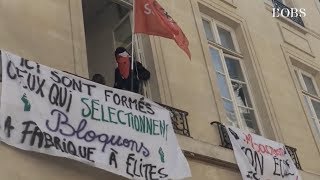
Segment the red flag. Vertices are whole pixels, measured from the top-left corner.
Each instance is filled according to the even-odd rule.
[[[172,18],[160,5],[156,0],[135,0],[134,8],[135,10],[135,15],[134,19],[135,23],[134,33],[141,33],[151,35],[159,36],[175,40],[177,44],[188,56],[191,60],[191,55],[188,48],[189,42],[185,35],[181,29],[178,25]]]

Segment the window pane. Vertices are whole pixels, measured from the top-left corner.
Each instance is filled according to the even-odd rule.
[[[297,70],[294,70],[296,77],[299,83],[300,88],[303,89],[301,84],[299,76]]]
[[[252,105],[248,91],[246,84],[244,84],[232,81],[233,92],[234,92],[237,104],[238,105],[246,107],[252,107]]]
[[[221,43],[222,46],[224,47],[232,50],[235,51],[235,48],[233,42],[232,37],[230,32],[222,28],[218,27],[217,27]]]
[[[235,113],[233,105],[231,101],[223,100],[224,108],[226,112],[228,124],[232,126],[239,127],[238,124],[238,122],[237,122]]]
[[[228,98],[226,99],[231,99],[228,88],[225,76],[219,73],[217,73],[218,83],[221,95],[223,97]]]
[[[316,118],[312,118],[313,121],[315,125],[317,131],[320,136],[320,120],[319,120]]]
[[[304,100],[305,104],[307,107],[307,113],[309,117],[314,118],[315,118],[312,114],[311,108],[306,96],[304,94]]]
[[[214,42],[214,37],[213,35],[211,26],[209,21],[202,19],[203,24],[207,39],[208,40]]]
[[[255,111],[244,108],[239,107],[240,113],[242,119],[245,123],[248,128],[249,128],[250,132],[254,133],[258,133],[258,127],[256,123],[256,119],[254,113],[254,112]]]
[[[124,47],[131,43],[131,36],[132,34],[131,29],[131,25],[130,21],[129,16],[121,23],[121,25],[115,29],[114,33],[115,39],[116,47],[122,46]]]
[[[311,78],[303,74],[302,75],[303,79],[305,83],[307,90],[308,93],[315,95],[317,95],[317,93],[312,80]]]
[[[210,47],[210,51],[212,60],[214,65],[215,70],[220,72],[224,72],[222,67],[221,58],[218,50],[215,49]]]
[[[244,78],[240,64],[241,63],[237,60],[227,57],[225,57],[227,67],[230,78],[233,79],[238,80],[243,82],[245,81]]]
[[[314,100],[311,100],[314,110],[318,119],[320,119],[320,103]]]

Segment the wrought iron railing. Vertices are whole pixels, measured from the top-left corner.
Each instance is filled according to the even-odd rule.
[[[297,168],[298,169],[300,169],[301,171],[302,168],[297,155],[297,149],[286,145],[286,148],[288,152],[291,157]]]
[[[211,125],[215,125],[217,126],[220,137],[221,146],[225,148],[232,149],[232,146],[231,141],[228,135],[227,130],[225,126],[219,122],[211,122]]]
[[[174,131],[175,131],[175,133],[183,135],[189,137],[191,137],[188,124],[187,115],[188,117],[188,112],[171,107],[170,106],[159,103],[158,104],[170,111],[171,118]],[[74,75],[78,77],[86,79],[90,81],[92,81],[91,80],[75,74],[65,71],[63,72]]]
[[[274,8],[278,10],[277,12],[278,12],[282,11],[282,15],[285,16],[294,22],[304,27],[305,26],[303,21],[299,13],[298,16],[293,16],[289,13],[291,13],[291,8],[288,7],[281,2],[277,0],[273,0]]]
[[[190,137],[191,137],[188,124],[187,115],[188,117],[188,112],[177,109],[163,104],[158,103],[165,108],[170,111],[173,128],[175,132],[175,133]]]
[[[216,122],[211,122],[211,125],[215,125],[218,129],[219,135],[220,135],[221,145],[222,147],[227,148],[232,150],[232,145],[225,126],[219,122],[214,121]],[[297,168],[301,170],[302,169],[297,154],[297,149],[286,145],[286,148],[293,161]]]

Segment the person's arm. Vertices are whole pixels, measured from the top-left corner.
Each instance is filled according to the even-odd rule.
[[[144,67],[143,66],[140,62],[136,62],[137,72],[138,78],[141,80],[149,80],[150,78],[150,72]]]

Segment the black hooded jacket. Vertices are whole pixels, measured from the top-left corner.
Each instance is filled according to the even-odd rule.
[[[150,77],[150,73],[147,69],[143,67],[143,65],[139,62],[134,61],[133,80],[133,92],[138,93],[139,93],[139,88],[142,81],[145,81],[149,79]],[[118,67],[115,70],[115,79],[114,88],[126,90],[131,91],[131,81],[132,73],[131,71],[128,77],[129,78],[124,79],[121,75]]]

